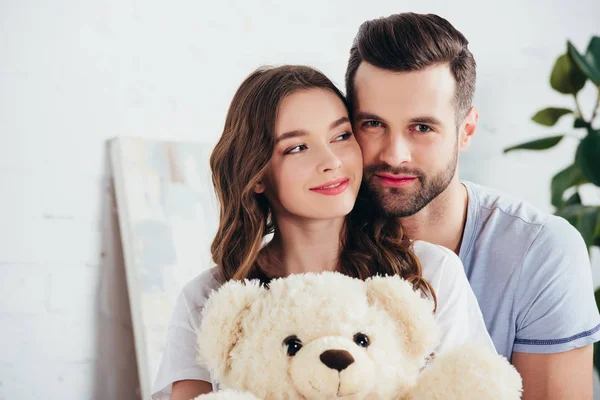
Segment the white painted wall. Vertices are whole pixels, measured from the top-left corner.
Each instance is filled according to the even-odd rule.
[[[480,109],[480,128],[471,152],[462,158],[463,176],[520,196],[549,211],[549,177],[571,161],[574,145],[565,143],[549,153],[502,155],[501,148],[547,133],[568,130],[567,124],[555,130],[545,130],[528,121],[533,112],[548,105],[571,105],[570,101],[552,92],[547,83],[552,62],[563,50],[568,37],[581,49],[598,29],[599,2],[595,0],[563,1],[558,3],[506,1],[500,6],[472,0],[445,3],[417,1],[318,1],[288,2],[267,0],[206,2],[190,1],[71,1],[0,0],[0,266],[0,399],[56,398],[67,399],[127,399],[136,397],[137,377],[128,304],[105,141],[119,135],[215,142],[220,132],[229,101],[240,81],[259,64],[299,63],[316,65],[342,86],[348,51],[360,21],[401,11],[434,12],[446,17],[469,38],[480,69],[476,102]]]

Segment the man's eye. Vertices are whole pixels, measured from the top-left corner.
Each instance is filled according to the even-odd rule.
[[[422,124],[418,124],[414,126],[414,130],[415,130],[422,133],[426,133],[431,131],[431,129],[429,126]]]
[[[302,145],[298,145],[290,148],[285,151],[284,154],[287,154],[298,153],[302,151],[307,149],[307,146],[303,144]]]
[[[363,123],[363,127],[368,128],[375,128],[380,127],[382,126],[381,122],[377,121],[366,121]]]

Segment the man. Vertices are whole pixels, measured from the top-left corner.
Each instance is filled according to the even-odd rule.
[[[475,86],[475,61],[467,46],[469,41],[446,20],[438,16],[407,13],[365,22],[360,28],[352,48],[346,74],[346,86],[356,136],[362,149],[365,168],[363,183],[379,208],[389,216],[400,218],[407,236],[442,245],[456,252],[464,263],[465,271],[480,304],[486,325],[499,353],[511,360],[522,376],[524,384],[524,399],[592,399],[592,344],[600,339],[600,317],[594,301],[589,259],[584,242],[578,232],[565,220],[545,213],[525,203],[488,188],[458,180],[458,153],[467,149],[477,127],[478,113],[472,102]]]

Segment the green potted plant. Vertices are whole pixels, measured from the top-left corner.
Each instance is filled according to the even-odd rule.
[[[550,76],[550,84],[556,91],[573,97],[575,108],[571,109],[558,107],[548,107],[536,113],[531,119],[537,123],[546,126],[554,126],[560,118],[567,115],[573,117],[573,126],[579,135],[554,135],[507,148],[504,153],[521,149],[532,150],[544,150],[555,146],[565,137],[574,138],[579,141],[572,165],[557,173],[551,180],[551,201],[556,210],[555,214],[564,217],[580,232],[589,250],[593,246],[600,246],[600,206],[583,204],[579,192],[579,186],[586,184],[592,184],[600,188],[600,129],[595,128],[594,121],[598,114],[600,106],[600,37],[593,36],[584,55],[582,54],[567,40],[567,51],[557,59]],[[578,100],[578,94],[588,81],[596,87],[597,93],[595,104],[589,114],[584,114]],[[594,363],[600,370],[600,346],[597,342],[595,346]],[[600,309],[600,288],[595,294],[597,304]],[[564,195],[570,191],[570,197]]]

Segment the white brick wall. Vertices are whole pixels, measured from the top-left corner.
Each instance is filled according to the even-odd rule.
[[[488,2],[464,0],[445,5],[415,1],[362,1],[350,6],[346,1],[277,2],[268,0],[216,2],[178,1],[110,1],[106,2],[6,0],[0,2],[0,311],[0,399],[58,398],[63,399],[136,399],[137,376],[129,311],[105,145],[107,139],[120,135],[213,142],[218,138],[230,98],[243,77],[259,64],[300,63],[316,65],[342,86],[348,49],[360,21],[401,11],[436,12],[450,19],[469,39],[480,68],[477,100],[481,113],[481,124],[471,153],[463,156],[461,169],[466,177],[508,191],[550,211],[548,188],[550,176],[571,161],[573,146],[566,143],[549,153],[501,155],[502,147],[550,132],[527,121],[534,112],[548,105],[572,105],[550,90],[547,83],[552,63],[569,37],[582,49],[592,33],[598,34],[599,1],[581,0],[576,6],[565,0],[551,8],[546,2],[507,1],[493,10]],[[592,97],[589,91],[581,103]]]

